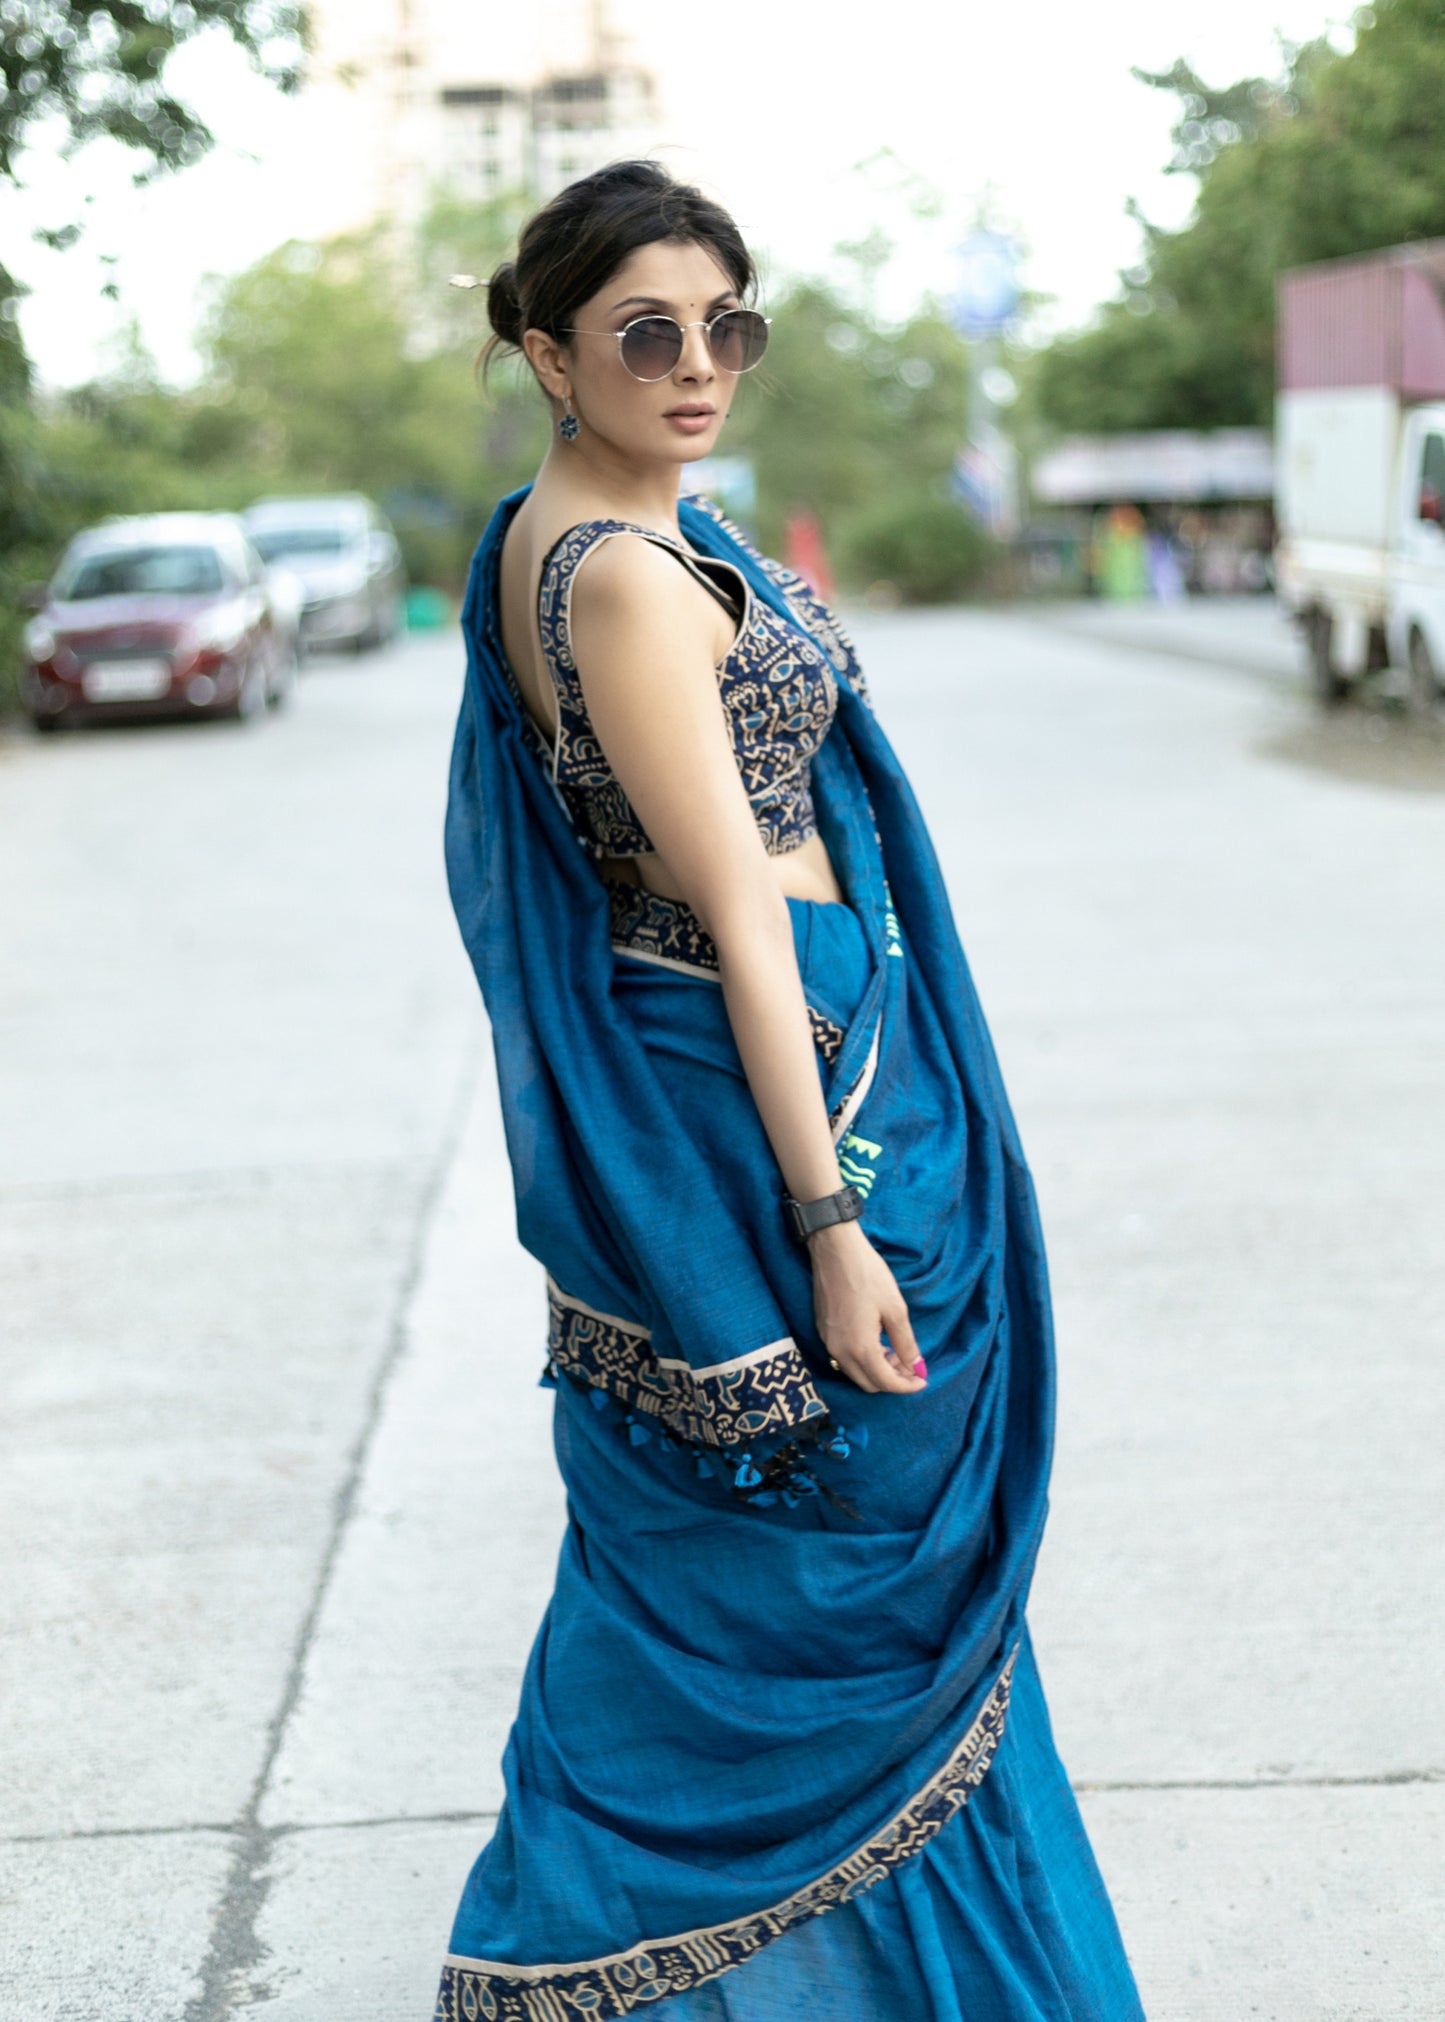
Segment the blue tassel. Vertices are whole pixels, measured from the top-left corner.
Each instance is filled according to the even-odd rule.
[[[840,1426],[826,1443],[825,1450],[836,1458],[847,1459],[851,1450],[846,1429]]]
[[[677,1451],[677,1441],[668,1433],[664,1431],[659,1434],[659,1446],[662,1451],[670,1453]]]
[[[777,1500],[776,1494],[770,1491],[763,1491],[756,1494],[750,1495],[747,1499],[752,1506],[765,1507],[774,1505]]]
[[[626,1420],[630,1443],[635,1447],[649,1442],[651,1438],[651,1432],[630,1414]]]
[[[697,1476],[705,1478],[711,1477],[715,1472],[711,1462],[706,1456],[699,1454],[696,1458],[695,1465]]]
[[[869,1441],[869,1430],[866,1423],[856,1428],[850,1436],[854,1445],[861,1451],[867,1448]]]
[[[589,1400],[594,1409],[601,1411],[606,1409],[608,1401],[607,1391],[600,1387],[594,1387],[589,1390]]]
[[[789,1489],[783,1489],[782,1494],[783,1503],[790,1508],[797,1508],[800,1499],[798,1495]]]
[[[810,1473],[800,1470],[791,1475],[789,1486],[793,1493],[794,1500],[813,1495],[818,1494],[818,1483]]]
[[[753,1465],[751,1455],[745,1452],[738,1463],[734,1476],[734,1485],[741,1489],[750,1489],[761,1485],[762,1476],[759,1470]]]

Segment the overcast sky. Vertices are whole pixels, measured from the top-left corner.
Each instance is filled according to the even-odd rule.
[[[673,166],[722,193],[772,266],[824,270],[835,242],[879,222],[901,242],[884,307],[899,313],[925,289],[947,287],[949,251],[984,200],[1024,244],[1026,285],[1053,297],[1049,327],[1080,323],[1113,289],[1116,270],[1138,256],[1138,233],[1123,209],[1132,194],[1159,223],[1180,222],[1190,205],[1190,180],[1163,174],[1175,101],[1134,81],[1130,65],[1159,70],[1186,54],[1211,82],[1278,69],[1278,32],[1297,41],[1327,31],[1344,41],[1348,11],[1302,0],[1213,0],[1207,14],[1181,0],[1107,0],[1104,6],[967,7],[891,0],[732,0],[703,10],[668,0],[615,0],[614,12],[662,83]],[[196,369],[189,341],[203,276],[240,269],[281,240],[326,228],[307,186],[307,136],[301,109],[269,92],[226,44],[183,50],[175,72],[223,141],[211,159],[150,191],[135,193],[123,152],[94,149],[69,169],[42,155],[31,163],[32,189],[0,211],[0,256],[36,290],[21,313],[26,338],[43,378],[58,385],[83,380],[103,363],[120,317],[135,314],[166,375],[181,382]],[[860,176],[855,165],[883,148],[945,197],[945,216],[932,225],[913,222],[888,169]],[[33,246],[28,228],[76,215],[89,191],[83,246],[59,257]],[[111,254],[123,296],[119,311],[100,299],[101,255]]]

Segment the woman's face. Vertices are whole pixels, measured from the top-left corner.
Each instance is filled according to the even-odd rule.
[[[563,384],[570,384],[572,407],[582,425],[618,453],[643,461],[689,462],[711,452],[731,402],[738,375],[715,365],[702,324],[741,302],[727,274],[709,247],[663,240],[634,252],[598,293],[574,313],[575,332],[557,356]],[[638,380],[624,366],[615,336],[632,320],[649,315],[668,316],[684,327],[683,349],[673,369],[662,379]]]

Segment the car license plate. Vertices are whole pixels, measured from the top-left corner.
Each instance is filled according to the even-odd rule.
[[[82,685],[85,700],[93,701],[151,700],[165,696],[171,684],[171,668],[167,659],[102,660],[93,662],[83,670]]]

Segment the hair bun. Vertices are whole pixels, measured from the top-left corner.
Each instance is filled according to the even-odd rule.
[[[520,348],[524,325],[515,263],[507,261],[498,266],[488,282],[487,303],[488,318],[497,338],[506,345]]]

